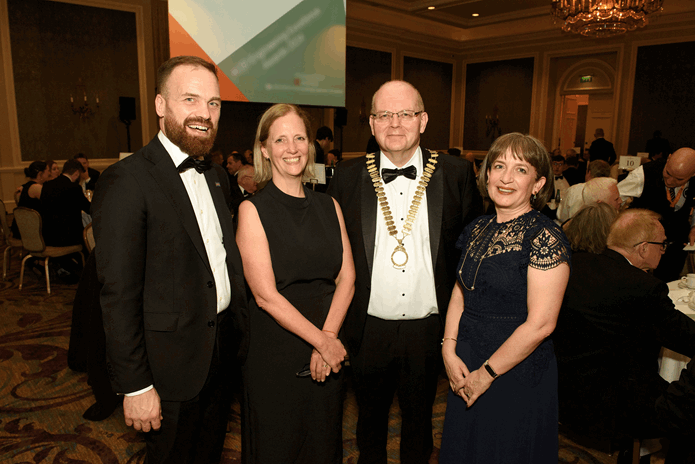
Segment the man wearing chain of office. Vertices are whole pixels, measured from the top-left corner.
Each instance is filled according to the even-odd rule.
[[[480,212],[481,203],[472,166],[468,161],[438,154],[420,146],[420,136],[425,131],[429,118],[418,90],[405,81],[391,81],[382,85],[373,96],[370,120],[371,129],[381,151],[344,162],[337,168],[328,192],[339,202],[344,214],[356,268],[356,291],[344,323],[342,337],[349,353],[359,411],[357,430],[357,442],[360,452],[358,464],[387,463],[388,414],[396,391],[402,416],[400,463],[426,464],[433,449],[431,413],[436,393],[437,378],[442,366],[440,345],[447,306],[455,280],[455,269],[461,253],[454,246],[464,226]],[[437,119],[448,125],[448,115],[437,115]]]

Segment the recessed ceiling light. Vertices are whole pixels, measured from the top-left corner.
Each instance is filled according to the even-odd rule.
[[[435,8],[435,6],[430,6],[429,5],[428,10],[434,10]]]
[[[473,13],[472,15],[473,17],[477,17],[480,15],[477,13]]]

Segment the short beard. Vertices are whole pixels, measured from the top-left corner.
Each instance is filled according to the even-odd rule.
[[[184,152],[190,156],[195,158],[206,155],[210,152],[215,142],[218,127],[214,127],[210,119],[204,119],[200,117],[189,117],[180,125],[172,118],[164,116],[164,125],[167,138]],[[194,124],[208,127],[207,137],[199,137],[193,136],[187,133],[186,126]]]

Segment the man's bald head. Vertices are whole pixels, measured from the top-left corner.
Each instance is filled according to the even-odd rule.
[[[685,184],[689,179],[695,175],[695,150],[685,147],[677,150],[670,156],[663,170],[663,177],[667,188],[672,188],[679,187]]]

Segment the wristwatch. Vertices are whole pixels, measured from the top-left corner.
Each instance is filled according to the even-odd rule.
[[[489,364],[489,360],[486,360],[483,364],[483,365],[492,378],[495,379],[499,376],[498,375]]]

